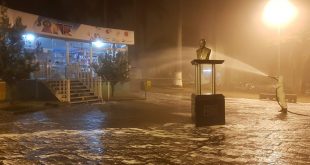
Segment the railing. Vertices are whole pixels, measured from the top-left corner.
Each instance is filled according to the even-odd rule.
[[[67,65],[65,69],[65,77],[68,79],[78,79],[78,76],[82,70],[81,66],[78,64],[69,64],[71,65]]]
[[[63,102],[70,102],[70,81],[75,80],[77,80],[81,82],[92,92],[97,96],[102,99],[103,94],[102,93],[102,81],[101,77],[96,76],[96,75],[91,69],[87,68],[87,69],[83,68],[78,64],[72,64],[65,67],[60,68],[60,66],[56,67],[51,67],[51,65],[45,64],[41,64],[40,66],[40,70],[34,73],[34,77],[37,79],[42,79],[45,83],[58,99]]]
[[[39,66],[39,70],[35,72],[34,73],[34,78],[39,79],[50,79],[52,74],[52,69],[50,65],[46,63],[41,63]]]
[[[82,68],[81,65],[77,64],[70,64],[72,65],[67,66],[66,77],[69,79],[75,79],[79,81],[88,88],[92,92],[97,96],[102,99],[102,81],[101,77],[98,77],[91,68]]]
[[[48,87],[57,98],[59,101],[64,102],[70,102],[70,81],[69,79],[67,80],[47,80],[43,81]]]
[[[64,69],[62,68],[58,68],[62,66],[52,66],[52,64],[50,63],[44,62],[46,63],[41,63],[39,66],[39,71],[34,72],[33,76],[35,76],[33,78],[41,80],[51,91],[57,98],[59,101],[64,102],[70,102],[70,79],[66,79],[63,73],[64,73]]]
[[[44,80],[53,80],[58,79],[56,80],[62,79],[66,79],[66,75],[67,69],[66,69],[67,67],[63,65],[53,65],[50,63],[40,63],[38,71],[34,72],[34,78]]]
[[[79,72],[78,75],[78,80],[84,84],[92,93],[93,91],[95,95],[102,99],[103,94],[102,93],[102,81],[101,77],[96,76],[93,72],[94,71],[91,71],[87,72]]]

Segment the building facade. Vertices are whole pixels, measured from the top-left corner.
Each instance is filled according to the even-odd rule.
[[[101,78],[96,76],[91,66],[92,63],[97,63],[100,56],[110,55],[127,54],[128,52],[128,45],[134,45],[134,31],[98,27],[82,24],[77,24],[27,13],[11,9],[8,9],[7,13],[10,21],[14,21],[17,17],[22,17],[22,22],[26,27],[25,33],[23,37],[26,49],[36,49],[39,45],[41,52],[36,54],[36,60],[40,63],[40,68],[38,72],[32,74],[32,78],[42,81],[55,95],[60,101],[69,102],[88,102],[88,97],[94,100],[102,99],[102,82]]]

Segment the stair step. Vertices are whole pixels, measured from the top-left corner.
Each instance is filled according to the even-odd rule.
[[[87,87],[85,86],[71,86],[70,89],[85,89]]]
[[[84,84],[80,82],[78,83],[70,83],[70,85],[82,85]]]
[[[100,99],[94,99],[92,100],[87,100],[88,103],[92,103],[101,102],[103,101]]]
[[[92,95],[89,95],[85,96],[74,96],[70,98],[85,98],[96,97],[98,96]]]
[[[82,93],[71,93],[71,95],[69,96],[73,97],[86,96],[94,96],[94,93],[92,92],[84,92]]]
[[[98,97],[96,96],[86,96],[84,97],[71,97],[71,100],[85,100],[98,99]]]
[[[91,90],[80,81],[78,80],[71,80],[70,83],[70,102],[71,104],[75,104],[90,103],[101,102],[102,100],[97,97]],[[45,83],[53,92],[57,94],[58,98],[64,98],[65,96],[65,89],[66,85],[64,82],[56,81],[46,81]]]
[[[70,101],[70,104],[78,104],[87,103],[87,101]]]
[[[78,89],[72,90],[71,88],[70,92],[73,94],[84,92],[90,92],[90,89]]]
[[[90,103],[103,102],[99,99],[92,99],[94,100],[80,101],[72,101],[69,103],[73,104],[77,104]]]
[[[71,91],[74,90],[88,90],[87,87],[71,87],[70,89]],[[59,90],[62,88],[56,87],[52,87],[53,90]]]

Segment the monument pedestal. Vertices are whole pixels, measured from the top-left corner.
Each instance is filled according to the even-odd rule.
[[[191,109],[192,115],[192,119],[197,127],[203,126],[218,125],[224,125],[225,123],[225,100],[224,95],[220,94],[208,95],[200,95],[192,94],[192,104]]]
[[[221,64],[225,61],[221,60],[200,60],[196,59],[191,62],[195,67],[195,89],[196,93],[192,94],[191,100],[192,102],[191,109],[192,115],[192,119],[196,126],[197,127],[203,126],[220,125],[224,125],[225,123],[225,99],[224,95],[220,94],[216,94],[216,82],[215,65],[217,64]],[[203,64],[211,64],[212,66],[212,94],[208,95],[202,95],[201,90],[201,69]]]

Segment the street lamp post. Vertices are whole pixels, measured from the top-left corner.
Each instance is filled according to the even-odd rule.
[[[277,27],[278,35],[278,48],[277,52],[278,60],[278,75],[281,75],[280,71],[281,69],[281,33],[282,27],[283,27],[293,20],[296,16],[297,15],[297,11],[294,5],[288,0],[270,0],[266,5],[264,10],[263,17],[264,22],[268,25]]]
[[[278,45],[277,55],[278,59],[278,65],[277,72],[278,70],[278,75],[281,75],[281,26],[279,26],[277,27],[277,31],[278,35],[277,33]]]

